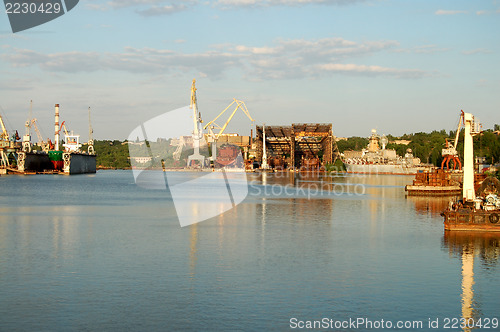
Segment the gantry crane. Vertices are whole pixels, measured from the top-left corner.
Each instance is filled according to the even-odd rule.
[[[251,116],[244,102],[240,100],[234,99],[233,98],[233,102],[228,105],[218,116],[204,126],[203,129],[208,130],[211,141],[212,147],[212,159],[214,163],[217,156],[217,141],[224,132],[230,122],[234,116],[238,109],[241,109],[250,120],[253,126],[255,120]],[[236,106],[227,120],[222,126],[217,125],[215,121],[221,117],[225,112],[233,106],[233,105],[237,105]],[[218,133],[214,133],[214,129],[219,130]]]

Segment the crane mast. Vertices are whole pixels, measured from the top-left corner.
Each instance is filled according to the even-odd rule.
[[[8,140],[8,136],[9,136],[2,117],[0,114],[0,123],[2,130],[2,134],[1,132],[0,138],[3,140]]]
[[[192,136],[193,140],[193,145],[194,151],[192,155],[188,156],[187,166],[190,167],[193,161],[200,161],[200,166],[202,169],[205,165],[205,157],[200,154],[200,142],[203,137],[201,125],[202,122],[201,115],[198,111],[197,105],[196,90],[197,90],[195,86],[196,81],[197,80],[193,79],[191,89],[191,100],[190,107],[193,111],[193,124],[194,128]]]

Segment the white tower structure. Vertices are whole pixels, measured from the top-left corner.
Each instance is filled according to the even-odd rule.
[[[60,133],[59,118],[59,104],[55,104],[55,150],[57,151],[59,150],[60,138],[59,131]]]
[[[474,183],[474,165],[473,142],[473,136],[474,136],[480,133],[480,124],[476,122],[474,116],[469,113],[465,113],[461,112],[463,117],[465,130],[464,135],[464,152],[463,195],[463,202],[472,201],[476,198],[475,194]]]
[[[265,124],[264,123],[263,126],[263,149],[262,166],[261,164],[262,169],[268,169],[269,167],[268,163],[267,162],[266,144]]]

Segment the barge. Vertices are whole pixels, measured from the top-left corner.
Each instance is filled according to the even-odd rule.
[[[481,133],[479,123],[477,123],[473,115],[462,111],[460,121],[464,122],[465,129],[464,146],[464,157],[462,199],[455,201],[450,201],[447,209],[440,214],[444,217],[444,228],[448,231],[475,231],[500,232],[500,182],[498,179],[491,177],[486,178],[482,183],[477,196],[474,184],[473,136]]]
[[[420,172],[416,174],[412,185],[405,186],[406,194],[412,196],[443,196],[450,195],[459,196],[462,190],[460,185],[461,175],[460,173],[454,173],[441,169],[434,169],[436,170]]]

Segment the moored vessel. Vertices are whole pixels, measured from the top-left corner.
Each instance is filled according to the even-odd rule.
[[[449,171],[441,169],[436,169],[429,171],[417,172],[412,184],[404,187],[408,195],[436,196],[455,195],[460,195],[462,190],[460,185],[461,173],[453,173]]]
[[[360,151],[344,151],[342,160],[348,173],[373,174],[415,175],[420,170],[424,170],[429,168],[428,166],[421,164],[420,159],[413,156],[411,149],[408,149],[404,157],[398,156],[395,150],[391,149],[386,149],[386,144],[389,142],[385,136],[380,137],[373,128],[369,141],[368,147]]]
[[[59,104],[56,104],[55,127],[56,146],[54,154],[57,158],[56,162],[58,166],[60,165],[64,174],[77,174],[96,173],[96,156],[94,151],[92,135],[93,131],[90,122],[90,107],[89,110],[89,132],[88,151],[86,152],[81,150],[82,145],[79,143],[80,135],[70,134],[64,125],[64,121],[59,127]],[[63,146],[65,151],[59,151],[59,133],[63,127],[64,128],[65,134],[65,138]],[[62,158],[59,160],[59,156]]]

